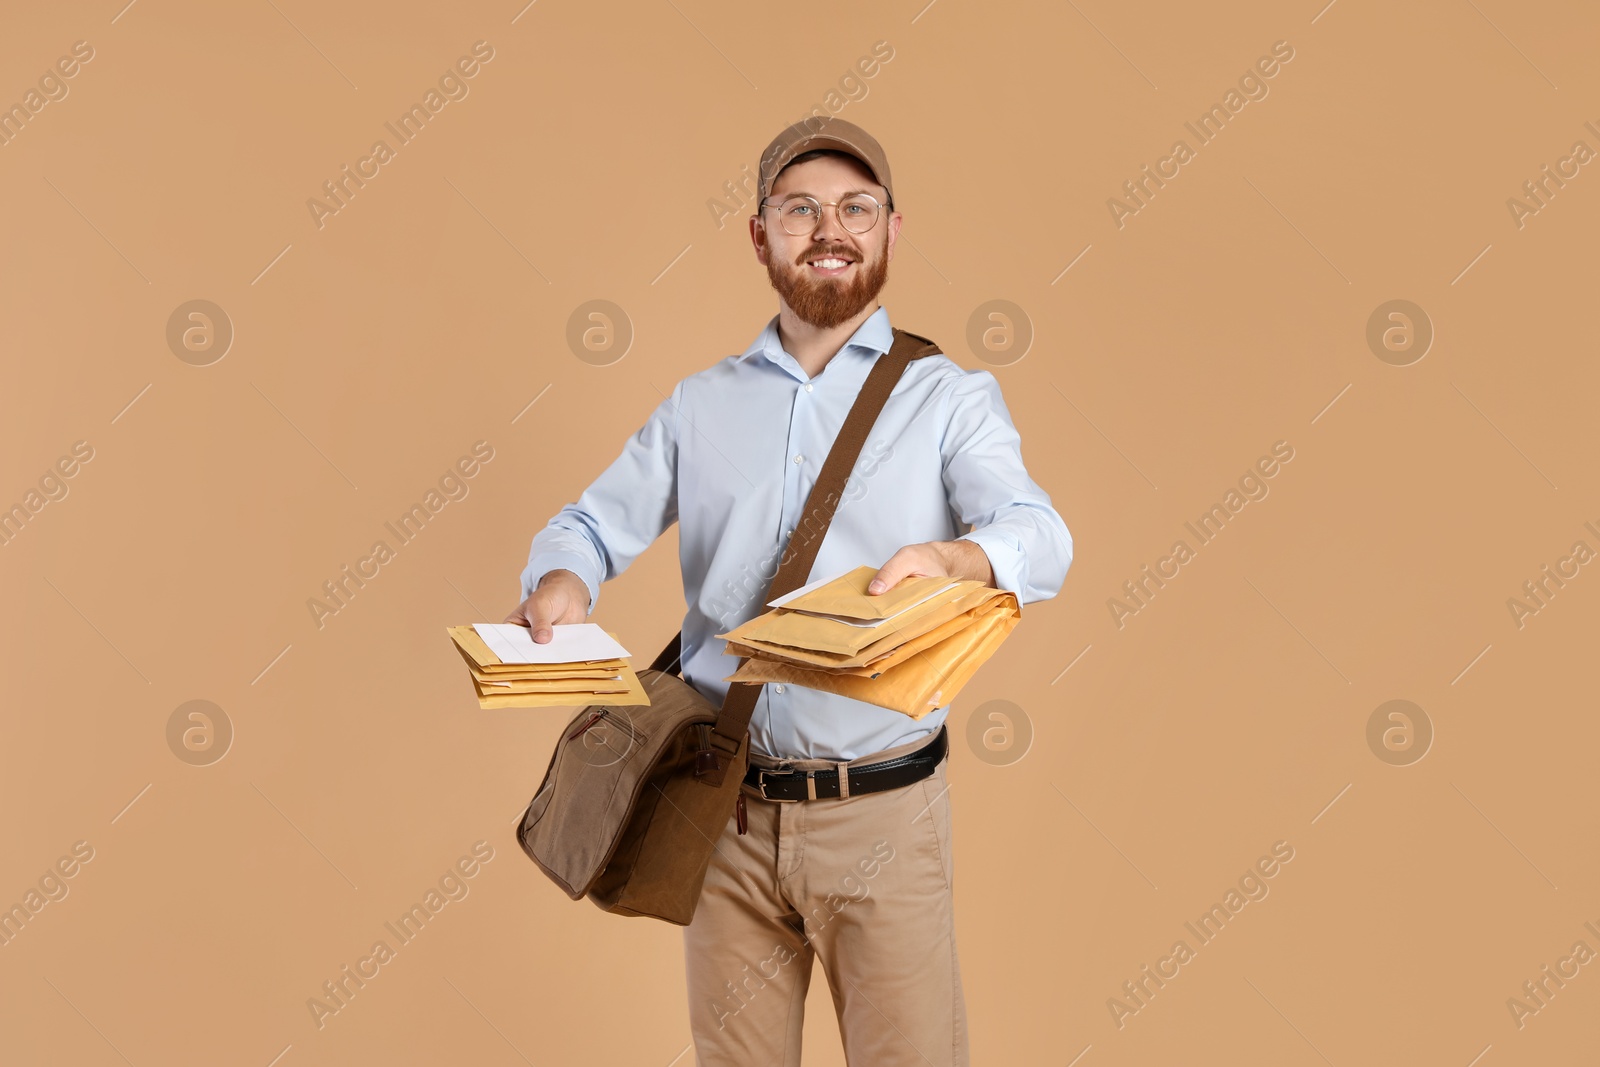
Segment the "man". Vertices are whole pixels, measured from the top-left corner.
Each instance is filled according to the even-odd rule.
[[[552,625],[583,622],[595,605],[601,583],[618,575],[676,520],[685,593],[681,664],[684,679],[720,707],[737,663],[715,636],[765,611],[766,592],[824,460],[872,365],[893,343],[888,313],[878,302],[903,218],[894,208],[890,169],[879,143],[851,122],[798,123],[777,136],[762,157],[758,213],[749,220],[753,247],[779,297],[779,311],[746,351],[681,380],[605,472],[535,536],[521,585],[525,600],[505,621],[530,626],[535,641],[549,641]],[[712,858],[694,919],[683,931],[691,1027],[700,1067],[798,1067],[805,997],[815,958],[826,973],[849,1063],[967,1065],[968,1043],[952,909],[951,811],[945,771],[947,705],[919,719],[861,701],[790,685],[768,684],[751,715],[750,774]],[[977,579],[1031,602],[1056,595],[1072,560],[1072,535],[1022,463],[1019,439],[992,373],[968,372],[940,353],[911,361],[872,428],[807,580],[829,579],[866,563],[881,564],[869,592],[881,592],[910,574]]]

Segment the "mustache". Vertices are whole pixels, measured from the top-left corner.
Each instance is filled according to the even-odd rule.
[[[812,260],[827,258],[837,258],[852,262],[861,262],[861,256],[851,249],[834,247],[818,250],[808,250],[802,253],[796,261],[796,265],[803,265]]]

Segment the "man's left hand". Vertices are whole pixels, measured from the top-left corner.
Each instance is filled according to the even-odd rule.
[[[881,567],[868,586],[868,593],[875,595],[891,589],[904,577],[938,576],[982,581],[986,586],[993,586],[994,578],[991,564],[984,550],[972,540],[959,540],[916,543],[901,548]]]

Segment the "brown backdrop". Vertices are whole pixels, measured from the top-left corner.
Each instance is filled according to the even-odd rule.
[[[567,901],[519,851],[512,833],[569,710],[480,711],[443,627],[506,614],[534,531],[603,469],[675,381],[745,347],[776,306],[745,236],[749,171],[776,130],[818,108],[866,125],[887,146],[907,223],[885,298],[895,321],[999,377],[1031,467],[1075,534],[1078,558],[1058,599],[1038,604],[951,712],[959,928],[976,1063],[1546,1064],[1594,1056],[1600,987],[1593,649],[1600,602],[1594,298],[1600,104],[1594,8],[1576,2],[1114,4],[826,3],[792,9],[686,0],[616,5],[105,1],[15,7],[0,38],[5,226],[0,506],[13,507],[0,557],[6,604],[3,905],[19,904],[0,954],[0,1059],[13,1064],[690,1063],[679,931]],[[648,660],[682,614],[673,532],[608,589],[596,619]],[[409,544],[385,530],[479,444],[481,461]],[[320,1027],[308,1002],[383,939],[393,956]],[[808,999],[807,1063],[844,1063],[821,971]],[[307,606],[382,539],[393,554],[343,605]],[[441,880],[456,895],[405,945],[385,928]],[[568,341],[595,300],[611,301],[608,337]],[[387,129],[416,103],[427,120],[408,142]],[[1209,942],[1188,929],[1216,903],[1227,921]],[[1188,528],[1216,504],[1223,529],[1205,542]]]

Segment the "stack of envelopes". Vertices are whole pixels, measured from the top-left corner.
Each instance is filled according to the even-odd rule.
[[[1014,593],[986,586],[978,580],[937,577],[907,577],[882,594],[870,595],[865,590],[878,569],[864,565],[836,578],[818,581],[768,603],[772,610],[716,637],[726,638],[725,653],[749,658],[725,681],[786,683],[829,692],[899,711],[917,719],[950,703],[1020,621],[1020,603]]]
[[[650,703],[616,636],[591,623],[553,625],[550,643],[533,642],[530,629],[516,624],[479,624],[448,627],[447,632],[469,668],[481,709],[537,706],[646,705]]]

